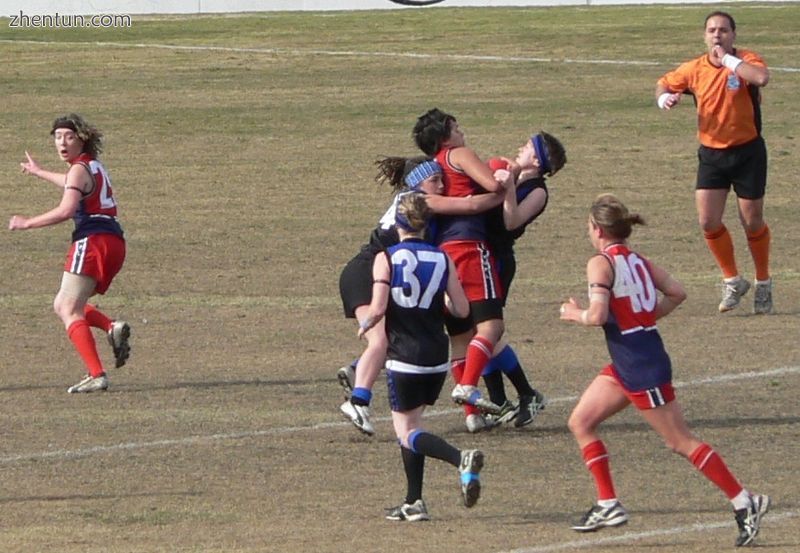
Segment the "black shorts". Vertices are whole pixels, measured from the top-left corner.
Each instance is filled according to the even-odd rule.
[[[409,411],[423,405],[434,405],[439,396],[447,376],[448,372],[427,373],[421,374],[400,372],[391,370],[386,370],[390,409],[395,412]]]
[[[504,295],[502,304],[505,308],[509,293],[516,271],[516,260],[513,251],[502,253],[495,253],[495,257],[499,275]]]
[[[724,149],[709,148],[701,145],[698,150],[698,165],[696,189],[724,189],[729,190],[732,185],[738,198],[755,200],[762,198],[765,194],[767,175],[767,154],[765,142],[761,136],[745,144]]]
[[[470,315],[465,318],[457,318],[447,314],[445,316],[445,324],[446,330],[449,336],[457,336],[474,329],[475,325],[482,322],[495,319],[503,320],[503,307],[504,301],[499,298],[470,302]]]
[[[372,272],[374,260],[374,255],[360,253],[346,264],[340,275],[339,284],[344,313],[346,318],[356,318],[355,311],[357,307],[369,305],[371,301],[373,282]]]

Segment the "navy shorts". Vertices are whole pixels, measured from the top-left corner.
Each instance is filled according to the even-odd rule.
[[[395,412],[403,412],[412,410],[423,405],[434,405],[439,396],[447,376],[448,372],[422,373],[410,373],[387,370],[388,397],[391,410]]]

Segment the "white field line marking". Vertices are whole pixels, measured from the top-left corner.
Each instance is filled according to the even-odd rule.
[[[339,422],[325,422],[312,425],[274,428],[257,431],[248,431],[197,436],[141,442],[134,442],[69,450],[65,449],[34,453],[11,455],[0,457],[0,464],[8,464],[26,461],[53,459],[64,459],[86,457],[97,454],[140,449],[189,445],[210,443],[225,440],[239,440],[274,435],[289,434],[349,426],[353,423],[346,421]],[[789,366],[759,372],[753,371],[736,374],[727,374],[684,382],[675,382],[674,387],[683,387],[788,375],[800,373],[800,366]],[[461,408],[427,412],[426,416],[442,416],[461,412]],[[579,396],[564,396],[550,400],[550,404],[576,401]],[[392,417],[375,417],[375,421],[390,421]]]
[[[617,535],[591,539],[557,543],[517,549],[497,553],[546,553],[564,550],[574,549],[593,548],[605,545],[616,544],[662,536],[702,532],[724,528],[733,527],[735,522],[729,519],[728,521],[693,525]],[[788,511],[777,513],[770,513],[765,516],[766,526],[772,523],[800,516],[800,511]]]
[[[58,46],[91,46],[125,48],[162,49],[181,51],[250,53],[276,55],[303,56],[368,57],[463,61],[480,62],[554,63],[569,64],[604,65],[637,66],[677,66],[679,62],[664,62],[629,60],[587,59],[513,56],[453,54],[430,54],[407,52],[379,52],[276,48],[259,48],[187,45],[178,45],[147,43],[87,42],[74,41],[70,42],[0,39],[0,43]],[[800,72],[800,68],[790,67],[770,67],[770,71],[795,73]]]

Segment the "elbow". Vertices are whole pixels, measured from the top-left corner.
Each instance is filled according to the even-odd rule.
[[[763,87],[768,84],[770,75],[768,70],[756,70],[754,75],[750,76],[751,77],[745,80],[757,87]]]

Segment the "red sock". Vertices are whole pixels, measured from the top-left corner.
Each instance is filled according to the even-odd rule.
[[[738,481],[729,470],[723,459],[714,451],[710,445],[703,443],[689,455],[690,462],[707,478],[723,491],[728,498],[732,499],[741,492],[743,488]]]
[[[456,383],[461,383],[464,373],[465,364],[466,362],[464,358],[460,358],[451,360],[451,372]],[[468,404],[463,405],[465,415],[476,414],[480,412],[477,408]]]
[[[583,459],[587,468],[593,476],[599,500],[615,499],[616,495],[610,471],[609,458],[606,448],[600,439],[585,446],[582,450]]]
[[[482,372],[491,358],[494,346],[490,341],[483,337],[475,335],[472,339],[469,344],[467,349],[466,360],[463,378],[461,382],[463,384],[475,386],[478,384]]]
[[[88,324],[93,327],[98,328],[107,332],[110,330],[113,321],[103,313],[97,309],[94,305],[86,304],[84,308],[84,312],[85,318]]]
[[[89,325],[85,319],[79,319],[72,323],[67,330],[67,334],[85,365],[89,374],[93,377],[98,377],[104,374],[104,371],[96,349],[96,344]]]

